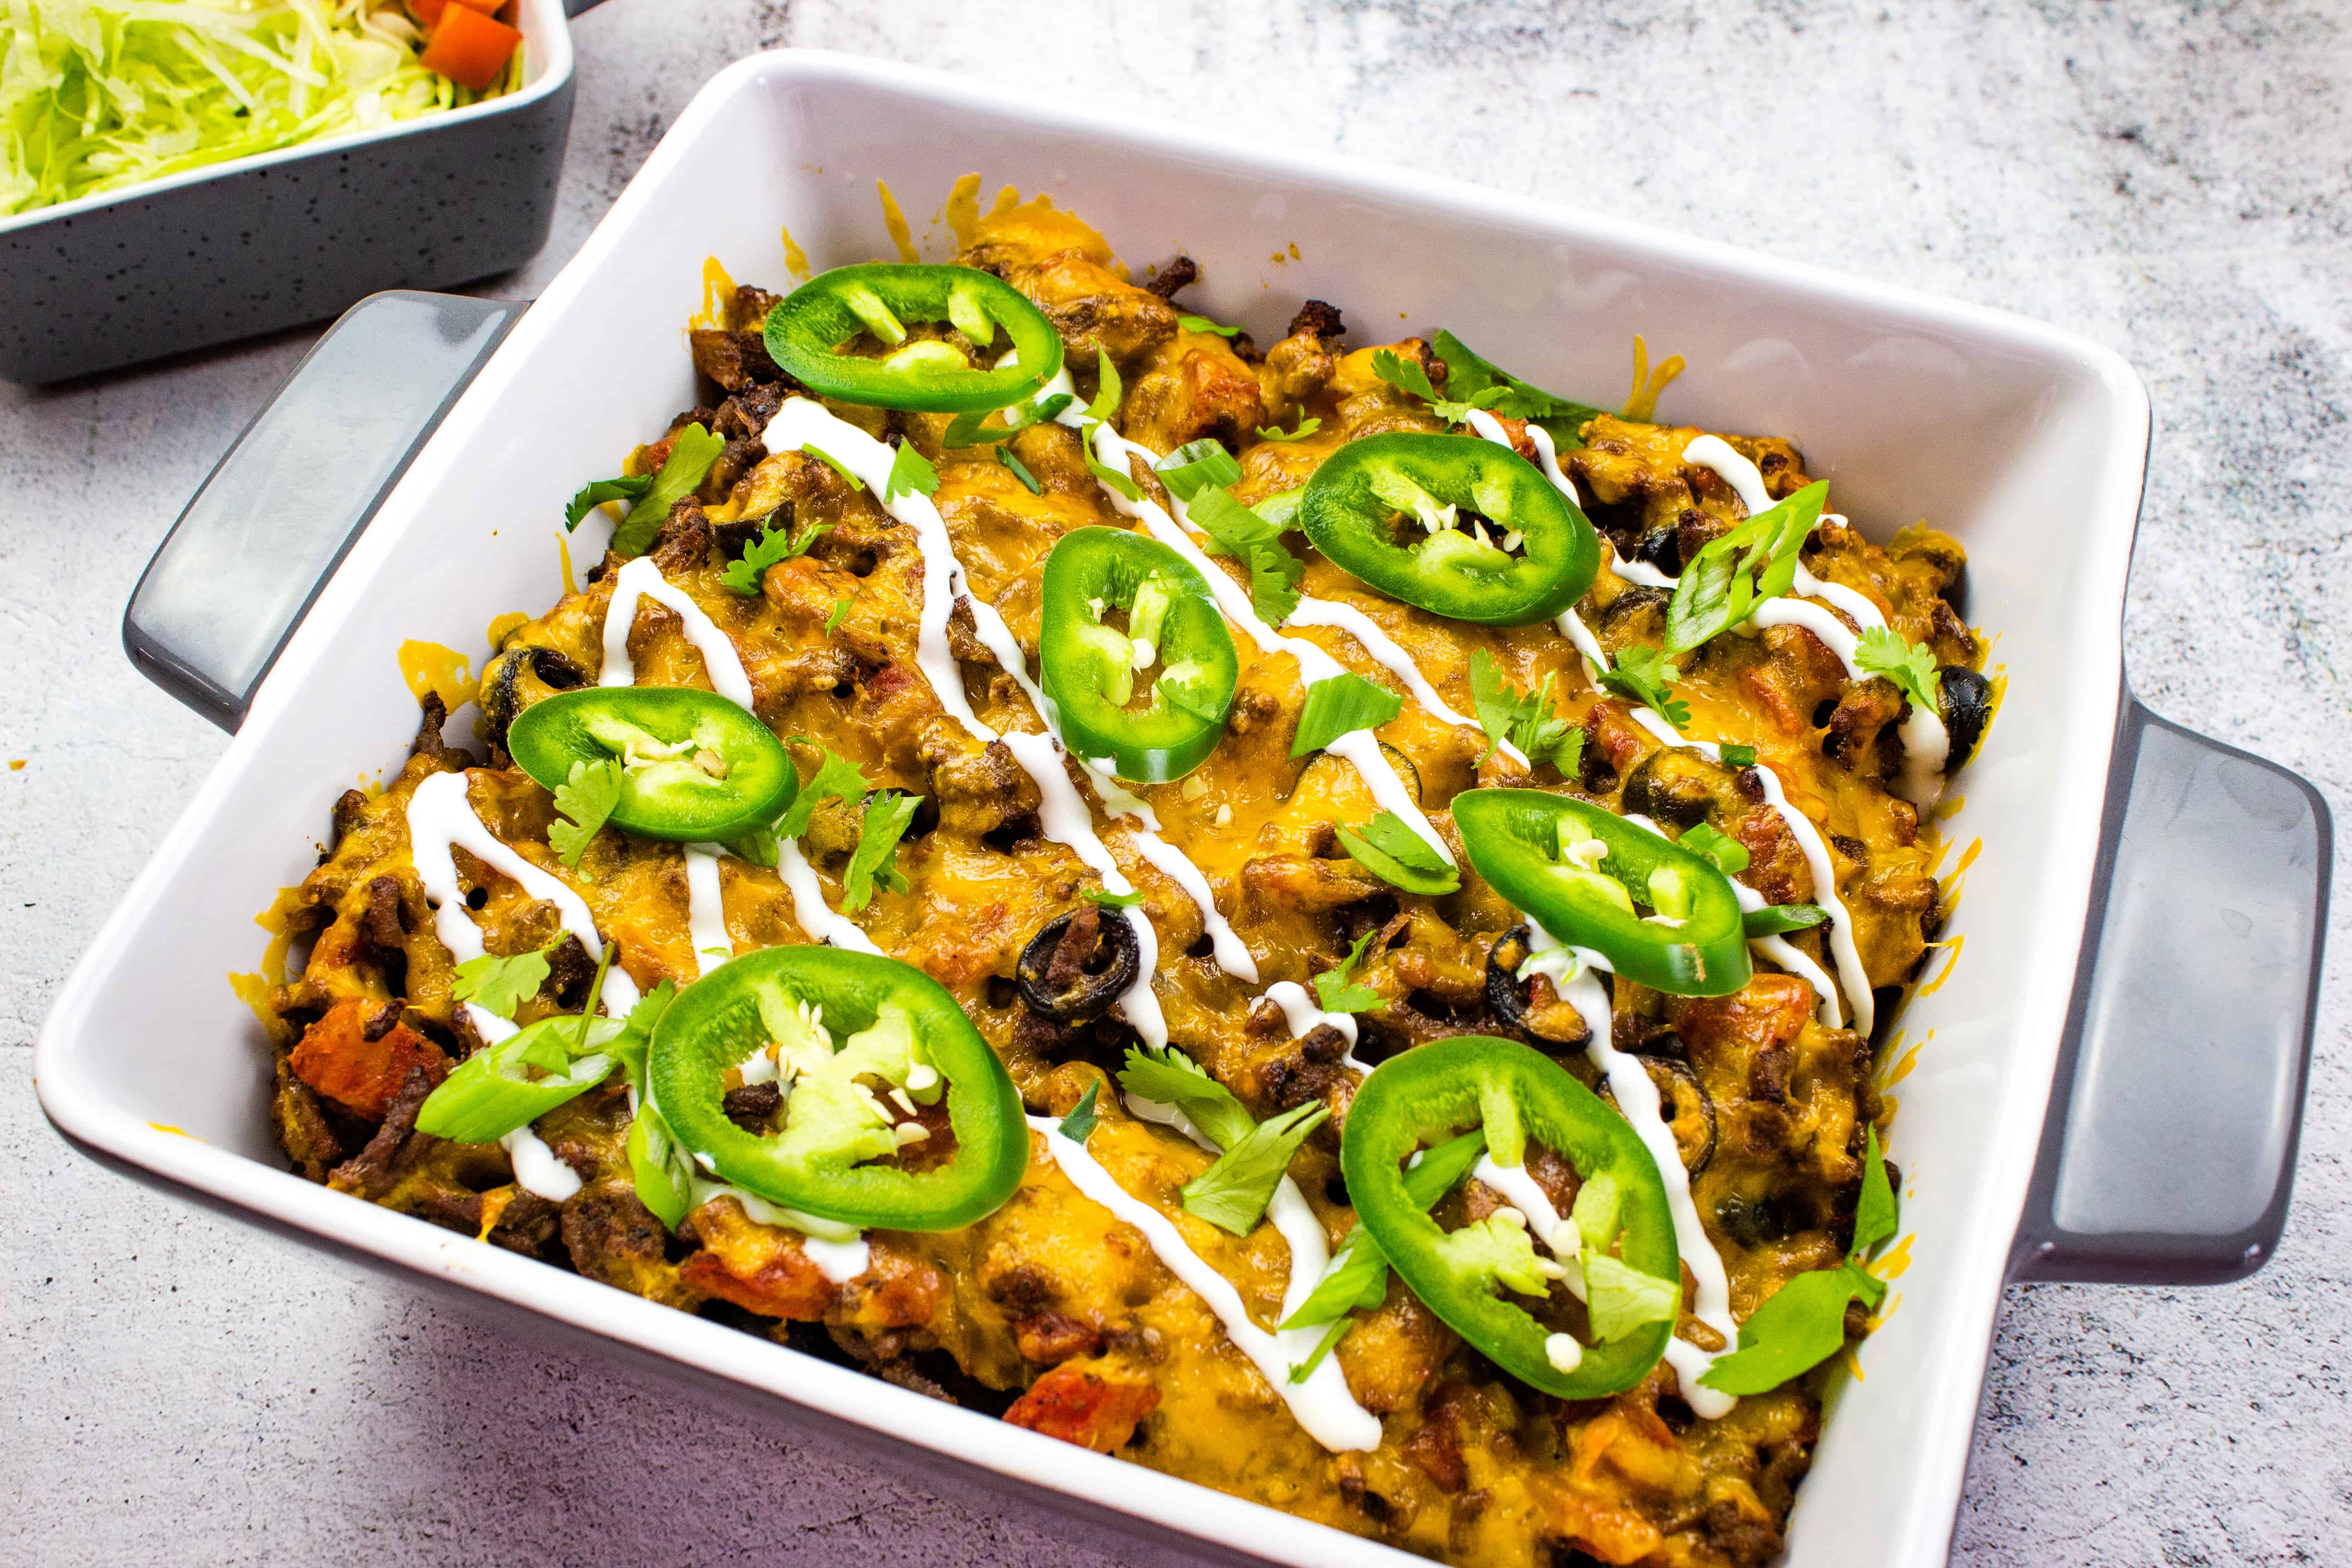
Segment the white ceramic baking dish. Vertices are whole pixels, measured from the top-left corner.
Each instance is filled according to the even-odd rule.
[[[1402,1562],[1382,1548],[955,1409],[308,1184],[289,1173],[264,1125],[268,1053],[221,976],[256,966],[254,912],[310,868],[306,848],[354,771],[392,766],[416,712],[393,657],[406,637],[475,647],[491,617],[557,592],[551,530],[562,498],[694,398],[680,323],[698,305],[706,255],[743,280],[784,284],[783,225],[820,267],[887,254],[874,181],[926,210],[968,169],[1078,210],[1137,267],[1184,249],[1205,271],[1190,301],[1271,342],[1303,297],[1341,303],[1359,337],[1446,325],[1539,384],[1600,398],[1622,383],[1633,333],[1689,362],[1664,412],[1711,428],[1792,435],[1846,512],[1875,534],[1926,516],[1969,546],[1972,602],[2010,686],[1948,834],[1980,845],[1953,924],[1952,977],[1916,999],[1901,1025],[1912,1060],[1891,1145],[1906,1175],[1901,1295],[1839,1394],[1791,1528],[1790,1560],[1806,1565],[1934,1563],[1946,1554],[2000,1286],[2009,1276],[2214,1280],[2258,1267],[2283,1222],[2302,1094],[2329,850],[2325,805],[2300,780],[2152,719],[2123,694],[2119,619],[2149,424],[2142,385],[2112,353],[2035,323],[1444,181],[1026,102],[940,75],[787,51],[738,64],[700,93],[574,260],[530,310],[429,296],[381,297],[346,318],[200,496],[142,584],[125,627],[135,658],[237,735],[61,993],[37,1043],[38,1091],[54,1122],[94,1155],[268,1221],[639,1351],[941,1489],[1009,1489],[1129,1555],[1222,1558],[1238,1550],[1296,1564]]]

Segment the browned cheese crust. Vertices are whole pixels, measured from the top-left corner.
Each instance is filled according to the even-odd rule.
[[[1398,1284],[1335,1352],[1358,1399],[1385,1425],[1377,1450],[1336,1456],[1320,1447],[1140,1235],[1079,1194],[1039,1146],[1015,1198],[965,1231],[875,1235],[868,1274],[831,1285],[792,1232],[754,1224],[731,1198],[708,1203],[673,1237],[637,1202],[621,1148],[630,1112],[617,1080],[541,1120],[539,1131],[585,1183],[560,1206],[519,1190],[503,1151],[415,1133],[415,1107],[472,1039],[411,858],[404,809],[422,778],[466,767],[474,806],[499,838],[580,893],[639,986],[695,976],[680,849],[606,830],[570,868],[547,846],[552,803],[504,753],[505,722],[548,691],[595,678],[615,556],[542,614],[509,632],[486,677],[479,757],[441,744],[437,706],[390,787],[338,803],[330,849],[288,904],[313,947],[301,977],[274,993],[278,1132],[299,1169],[343,1191],[1167,1472],[1453,1563],[1762,1563],[1773,1556],[1819,1427],[1819,1402],[1802,1384],[1742,1400],[1728,1419],[1695,1420],[1665,1367],[1617,1399],[1566,1405],[1503,1378]],[[692,335],[707,404],[688,413],[730,440],[700,495],[667,519],[656,560],[733,641],[772,730],[840,752],[879,784],[926,797],[899,858],[910,889],[879,894],[860,921],[876,942],[952,990],[1004,1062],[1033,1113],[1066,1113],[1133,1037],[1115,1018],[1075,1028],[1029,1016],[1012,981],[1022,947],[1093,880],[1073,852],[1041,837],[1034,787],[1001,745],[981,746],[946,715],[915,665],[922,570],[913,533],[822,462],[760,446],[784,384],[755,331],[773,296],[744,288],[728,321]],[[1346,858],[1330,826],[1377,809],[1350,767],[1287,755],[1302,695],[1295,660],[1238,639],[1243,672],[1228,739],[1192,778],[1139,791],[1203,872],[1268,982],[1309,980],[1376,930],[1361,976],[1386,1002],[1360,1017],[1372,1058],[1450,1034],[1513,1032],[1486,1010],[1486,953],[1519,917],[1475,876],[1436,900],[1399,893]],[[1696,1197],[1743,1317],[1795,1273],[1836,1263],[1851,1233],[1865,1121],[1878,1114],[1868,1042],[1817,1022],[1803,982],[1762,971],[1738,995],[1695,1002],[1617,984],[1615,1038],[1648,1054],[1696,1175]],[[1169,300],[1128,282],[1094,231],[1040,202],[984,218],[967,256],[1037,301],[1064,334],[1082,397],[1107,350],[1126,384],[1118,427],[1156,450],[1210,435],[1238,444],[1245,502],[1297,487],[1345,440],[1441,422],[1372,374],[1370,347],[1345,348],[1337,310],[1311,305],[1270,349],[1182,329]],[[1836,657],[1801,627],[1712,642],[1678,683],[1698,735],[1753,744],[1823,834],[1874,985],[1897,986],[1915,972],[1941,920],[1928,844],[1914,807],[1889,793],[1902,699],[1883,679],[1850,685]],[[1493,631],[1438,618],[1380,596],[1304,547],[1307,592],[1360,608],[1465,712],[1472,651],[1488,649],[1523,689],[1549,676],[1588,739],[1579,778],[1525,771],[1411,703],[1379,735],[1459,857],[1448,802],[1470,785],[1528,783],[1680,823],[1708,811],[1752,853],[1744,879],[1777,902],[1822,892],[1753,774],[1664,749],[1589,682],[1570,644],[1549,625]],[[1332,1110],[1293,1170],[1335,1243],[1355,1222],[1338,1179],[1337,1140],[1356,1080],[1328,1034],[1292,1041],[1275,1009],[1213,963],[1192,900],[1104,825],[1160,937],[1156,988],[1174,1042],[1261,1115],[1318,1099]],[[879,437],[910,440],[940,471],[939,505],[971,581],[1034,657],[1043,562],[1066,530],[1122,521],[1107,504],[1071,429],[1040,425],[1012,442],[1040,496],[982,449],[942,451],[947,416],[834,408]],[[1678,562],[1745,514],[1725,483],[1678,457],[1698,432],[1601,416],[1564,461],[1621,556]],[[1104,1095],[1093,1151],[1125,1189],[1160,1208],[1270,1327],[1287,1277],[1287,1248],[1270,1225],[1238,1239],[1184,1213],[1177,1191],[1210,1157]],[[1946,600],[1962,563],[1951,539],[1915,526],[1886,549],[1832,521],[1805,552],[1813,573],[1862,592],[1941,663],[1978,664],[1978,643]],[[530,952],[560,934],[555,910],[457,850],[490,953]],[[724,860],[725,917],[737,951],[807,941],[775,872]],[[1606,648],[1659,639],[1665,596],[1602,572],[1580,612]],[[646,600],[628,638],[641,683],[709,685],[675,614]],[[831,530],[745,598],[719,580],[755,519]],[[1039,728],[1024,697],[959,620],[952,640],[973,710],[1001,731]],[[818,812],[806,848],[835,902],[857,816],[839,801]],[[590,968],[573,942],[519,1022],[582,1005]],[[1781,498],[1809,482],[1789,442],[1730,437]],[[1384,672],[1344,634],[1292,628],[1369,678]],[[1318,434],[1279,444],[1254,431],[1312,416]],[[1599,1087],[1581,1051],[1552,1042],[1566,1068]],[[1474,1214],[1495,1199],[1476,1184],[1447,1204]],[[1564,1209],[1575,1178],[1555,1159],[1547,1169]],[[1790,939],[1822,963],[1818,929]],[[651,472],[667,436],[630,458]]]

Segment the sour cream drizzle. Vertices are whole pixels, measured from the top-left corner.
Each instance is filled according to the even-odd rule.
[[[1579,968],[1557,984],[1560,996],[1573,1007],[1590,1029],[1587,1057],[1603,1074],[1626,1121],[1649,1151],[1664,1186],[1682,1261],[1694,1278],[1691,1314],[1722,1336],[1727,1348],[1737,1342],[1738,1326],[1730,1312],[1727,1276],[1720,1257],[1705,1230],[1692,1196],[1678,1143],[1662,1114],[1659,1093],[1640,1058],[1615,1050],[1612,1045],[1611,1000],[1595,972],[1608,969],[1607,960],[1595,952],[1575,947]],[[1734,1397],[1701,1385],[1698,1381],[1720,1352],[1711,1352],[1678,1337],[1669,1339],[1664,1358],[1675,1370],[1685,1402],[1703,1419],[1720,1419],[1737,1405]],[[1530,918],[1530,950],[1536,952],[1563,945]]]
[[[1906,748],[1898,791],[1905,798],[1923,808],[1934,806],[1942,796],[1944,766],[1949,752],[1949,735],[1937,712],[1915,701],[1897,730]],[[1793,597],[1782,596],[1759,605],[1750,617],[1756,626],[1796,625],[1813,634],[1839,658],[1852,681],[1869,678],[1855,658],[1859,638],[1833,616]],[[1757,466],[1719,437],[1708,434],[1693,440],[1685,449],[1683,460],[1710,468],[1733,488],[1752,517],[1772,505]],[[1850,587],[1819,579],[1800,563],[1793,584],[1796,593],[1825,600],[1864,629],[1886,627],[1885,618],[1867,596]]]
[[[1062,1135],[1058,1121],[1030,1116],[1029,1126],[1043,1137],[1046,1151],[1082,1194],[1143,1234],[1160,1261],[1211,1308],[1237,1348],[1252,1362],[1310,1436],[1333,1452],[1370,1450],[1381,1442],[1381,1423],[1355,1401],[1337,1358],[1328,1356],[1302,1384],[1289,1382],[1290,1371],[1311,1352],[1322,1330],[1267,1331],[1251,1319],[1234,1286],[1190,1247],[1172,1221],[1159,1209],[1126,1193],[1084,1145]],[[1291,1270],[1281,1310],[1286,1317],[1303,1302],[1329,1262],[1323,1229],[1294,1184],[1285,1177],[1269,1208],[1269,1216],[1291,1248]]]
[[[676,613],[683,622],[684,635],[701,656],[714,691],[751,711],[755,704],[751,685],[730,639],[689,596],[665,579],[650,556],[637,556],[618,570],[604,625],[604,662],[598,683],[607,688],[635,685],[635,672],[627,644],[641,598],[652,598]]]
[[[795,841],[778,836],[778,872],[793,897],[795,917],[806,934],[818,941],[854,951],[879,954],[881,951],[856,922],[837,913],[826,903],[822,884]]]
[[[689,844],[683,847],[688,890],[688,929],[698,975],[707,977],[732,957],[732,941],[724,916],[723,889],[717,846]]]
[[[1774,771],[1760,762],[1755,764],[1769,805],[1783,820],[1803,853],[1815,883],[1815,896],[1830,917],[1832,952],[1844,979],[1859,1032],[1870,1034],[1874,1021],[1874,1005],[1853,936],[1850,912],[1838,894],[1827,849],[1814,824],[1789,803]],[[1752,947],[1812,985],[1825,1023],[1836,1027],[1843,1022],[1837,984],[1813,962],[1781,936],[1750,939]],[[1759,471],[1717,437],[1703,437],[1685,448],[1685,460],[1714,465],[1718,455],[1703,444],[1711,441],[1727,456],[1734,471],[1716,468],[1739,492],[1752,514],[1768,505]],[[1632,709],[1632,718],[1665,746],[1696,751],[1719,763],[1720,748],[1713,742],[1688,741],[1657,712],[1644,706]],[[1572,608],[1562,613],[1556,623],[1586,660],[1592,679],[1611,664],[1596,638]],[[1573,484],[1559,468],[1549,433],[1531,424],[1528,436],[1538,449],[1539,468],[1572,504],[1581,505]],[[1671,588],[1677,582],[1646,563],[1617,562],[1614,569],[1627,581]],[[1486,440],[1508,447],[1509,439],[1491,415],[1477,409],[1469,421]],[[1733,879],[1743,910],[1765,905],[1761,896]],[[1906,760],[1913,754],[1906,737]]]
[[[1349,1014],[1322,1011],[1305,987],[1295,982],[1283,981],[1267,987],[1263,995],[1280,1008],[1292,1038],[1301,1038],[1318,1026],[1328,1025],[1347,1041],[1348,1050],[1341,1059],[1344,1065],[1369,1076],[1373,1067],[1354,1055],[1360,1034],[1356,1019]]]
[[[528,861],[489,832],[470,805],[466,773],[437,773],[421,782],[413,792],[405,813],[413,862],[434,910],[436,935],[458,963],[485,956],[485,944],[468,910],[452,850],[460,846],[488,868],[514,880],[530,898],[554,905],[564,930],[576,937],[593,959],[605,951],[584,902],[560,880]],[[519,1186],[550,1201],[563,1202],[580,1191],[581,1180],[527,1124],[499,1140],[509,1152]],[[477,1034],[488,1044],[496,1044],[517,1033],[516,1025],[471,1002],[462,1004]],[[615,965],[606,975],[604,998],[612,1014],[625,1014],[641,996],[627,974]]]
[[[965,574],[942,517],[931,499],[917,490],[888,496],[888,478],[897,457],[894,449],[808,398],[787,398],[765,431],[764,443],[772,453],[814,447],[840,464],[867,488],[893,518],[914,528],[924,574],[917,662],[946,710],[982,744],[1002,740],[1040,791],[1040,826],[1047,837],[1073,849],[1118,894],[1133,890],[1093,826],[1091,812],[1068,779],[1061,743],[1049,734],[1000,733],[971,710],[946,632],[955,600],[968,596],[976,631],[1006,672],[1013,677],[1044,717],[1051,710],[1027,673],[1025,656],[994,608],[966,594]],[[1167,1026],[1150,985],[1156,972],[1157,940],[1148,917],[1132,909],[1118,911],[1134,932],[1141,955],[1135,984],[1120,997],[1119,1009],[1149,1044],[1165,1045]]]

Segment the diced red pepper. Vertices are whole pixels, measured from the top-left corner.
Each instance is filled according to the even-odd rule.
[[[520,32],[474,8],[472,0],[443,5],[420,63],[467,88],[481,91],[497,83],[523,38]]]

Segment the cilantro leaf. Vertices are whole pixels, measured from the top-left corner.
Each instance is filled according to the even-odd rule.
[[[676,434],[670,455],[612,535],[608,548],[627,557],[643,554],[649,549],[675,503],[693,495],[725,447],[725,441],[698,424],[690,424]]]
[[[1348,955],[1336,969],[1314,975],[1313,984],[1320,1008],[1328,1014],[1377,1010],[1386,1005],[1379,992],[1349,978],[1381,928],[1370,929],[1353,943]]]
[[[1742,769],[1752,766],[1757,763],[1758,753],[1753,746],[1739,744],[1723,744],[1718,749],[1719,758],[1724,764],[1730,767]]]
[[[1683,1298],[1678,1279],[1671,1281],[1642,1272],[1609,1255],[1587,1252],[1583,1258],[1590,1322],[1595,1342],[1606,1342],[1622,1337],[1652,1322],[1674,1321],[1679,1314]]]
[[[1895,1234],[1900,1221],[1897,1204],[1874,1126],[1867,1130],[1863,1182],[1849,1259],[1837,1268],[1800,1274],[1763,1303],[1741,1326],[1736,1351],[1719,1359],[1700,1380],[1703,1385],[1735,1394],[1760,1394],[1832,1357],[1844,1343],[1847,1304],[1857,1300],[1874,1310],[1887,1293],[1887,1285],[1861,1266],[1867,1254]]]
[[[1188,314],[1179,316],[1179,325],[1183,331],[1212,333],[1229,339],[1237,335],[1241,330],[1238,326],[1221,325],[1204,317]]]
[[[1601,673],[1601,684],[1609,690],[1655,711],[1678,731],[1685,730],[1692,719],[1687,704],[1671,696],[1668,683],[1677,678],[1681,671],[1656,646],[1633,643],[1619,652],[1612,668]]]
[[[1814,904],[1793,902],[1747,911],[1743,915],[1744,932],[1749,938],[1779,935],[1821,924],[1828,919],[1826,910]]]
[[[1490,406],[1497,416],[1536,422],[1552,435],[1559,449],[1582,446],[1581,431],[1586,423],[1605,411],[1555,395],[1503,371],[1473,352],[1448,331],[1441,330],[1433,340],[1433,349],[1448,368],[1447,390],[1458,396],[1472,398],[1500,385],[1506,394]]]
[[[1748,620],[1757,604],[1786,594],[1793,584],[1799,553],[1819,518],[1826,496],[1827,481],[1819,481],[1737,525],[1705,546],[1685,568],[1667,607],[1665,639],[1668,652],[1685,652]]]
[[[1450,424],[1465,423],[1473,410],[1493,407],[1509,396],[1509,388],[1492,384],[1473,394],[1466,401],[1452,401],[1438,395],[1426,371],[1418,359],[1409,360],[1391,350],[1377,350],[1371,363],[1375,377],[1430,404],[1433,412]]]
[[[885,504],[903,494],[919,494],[928,498],[937,492],[940,481],[936,469],[909,441],[902,441],[897,449],[881,498]]]
[[[1062,1136],[1083,1145],[1087,1142],[1098,1120],[1097,1106],[1101,1079],[1090,1081],[1085,1093],[1070,1112],[1061,1121],[1058,1130]]]
[[[764,574],[769,567],[804,554],[822,533],[835,526],[829,522],[817,522],[793,537],[772,524],[747,546],[741,558],[728,566],[721,576],[723,585],[745,597],[759,597]]]
[[[1512,1225],[1499,1212],[1443,1236],[1436,1248],[1453,1274],[1475,1287],[1499,1284],[1521,1294],[1541,1297],[1549,1293],[1550,1280],[1542,1268],[1525,1224]]]
[[[1490,740],[1487,756],[1507,741],[1526,755],[1531,765],[1550,761],[1563,775],[1573,775],[1580,763],[1585,738],[1583,731],[1559,718],[1553,707],[1554,675],[1547,675],[1535,692],[1522,694],[1505,679],[1500,663],[1483,648],[1472,655],[1471,672],[1474,705],[1480,726]]]
[[[598,762],[574,761],[565,782],[552,792],[556,810],[570,820],[551,823],[547,839],[564,865],[576,867],[589,843],[606,822],[618,802],[623,774],[620,760],[609,757]]]
[[[1303,576],[1304,563],[1280,546],[1262,545],[1252,547],[1249,557],[1253,613],[1270,626],[1279,627],[1295,613],[1302,595],[1298,585]]]
[[[1032,471],[1013,454],[1009,445],[999,445],[994,447],[996,461],[1013,475],[1033,495],[1042,495],[1042,486]]]
[[[1899,1209],[1874,1124],[1867,1129],[1863,1183],[1857,1206],[1854,1235],[1850,1255],[1856,1259],[1865,1258],[1873,1248],[1894,1237],[1899,1228]]]
[[[1285,432],[1275,426],[1259,427],[1255,433],[1265,440],[1280,443],[1297,441],[1313,435],[1320,428],[1321,422],[1318,416],[1307,416],[1296,430]]]
[[[639,1201],[669,1228],[675,1230],[690,1208],[693,1171],[689,1159],[652,1103],[642,1100],[632,1121],[624,1149]]]
[[[824,632],[828,637],[836,633],[853,606],[858,595],[855,593],[840,598],[835,604],[824,625]]]
[[[1910,643],[1891,627],[1876,626],[1863,631],[1854,660],[1864,671],[1891,679],[1918,710],[1933,714],[1939,712],[1940,675],[1931,650],[1924,646]]]
[[[1188,1058],[1171,1047],[1129,1047],[1117,1080],[1125,1092],[1145,1100],[1174,1107],[1220,1150],[1233,1148],[1254,1130],[1257,1123],[1239,1100]]]
[[[1378,379],[1425,402],[1436,403],[1438,395],[1424,367],[1417,359],[1407,359],[1391,348],[1375,351],[1371,363],[1374,374]]]
[[[1219,697],[1205,678],[1181,679],[1164,673],[1154,683],[1155,696],[1171,706],[1212,723],[1222,724],[1230,710],[1232,699]]]
[[[1702,820],[1685,831],[1678,841],[1680,847],[1710,861],[1727,876],[1734,876],[1748,868],[1752,859],[1745,847]]]
[[[575,494],[565,508],[564,520],[567,531],[574,530],[593,508],[614,500],[636,500],[642,498],[654,483],[654,476],[625,476],[592,482]]]
[[[1278,626],[1296,610],[1305,563],[1280,543],[1283,523],[1237,501],[1226,489],[1207,486],[1195,490],[1187,506],[1187,520],[1209,536],[1211,552],[1234,556],[1248,565],[1254,613],[1270,626]]]
[[[484,955],[456,965],[453,997],[459,1002],[470,1002],[504,1019],[511,1020],[520,1004],[538,994],[551,971],[546,949],[505,957]]]
[[[1300,1144],[1329,1114],[1328,1106],[1314,1101],[1255,1125],[1240,1139],[1227,1145],[1220,1158],[1182,1189],[1183,1206],[1189,1212],[1238,1236],[1246,1236],[1256,1227]]]
[[[1249,610],[1266,626],[1281,626],[1298,611],[1298,579],[1306,575],[1307,564],[1279,545],[1251,545],[1249,552]]]
[[[821,766],[814,775],[800,785],[792,805],[776,825],[775,832],[780,838],[795,839],[804,835],[816,806],[827,798],[855,799],[864,795],[870,785],[857,767],[827,750],[823,750]]]
[[[1376,729],[1398,717],[1402,700],[1389,689],[1345,669],[1308,686],[1289,754],[1294,758],[1307,756],[1357,731]]]
[[[1737,1349],[1717,1361],[1699,1380],[1702,1385],[1738,1396],[1767,1393],[1834,1355],[1845,1343],[1844,1319],[1847,1303],[1858,1300],[1874,1308],[1884,1296],[1886,1286],[1850,1261],[1833,1268],[1799,1274],[1759,1307],[1740,1327]]]
[[[1114,893],[1106,889],[1095,888],[1085,891],[1082,896],[1102,907],[1125,910],[1137,907],[1142,902],[1144,895],[1140,889],[1131,889],[1124,893]]]
[[[909,884],[896,864],[897,849],[921,798],[896,792],[883,792],[867,804],[863,816],[859,839],[853,851],[844,876],[843,910],[855,913],[870,902],[877,887],[889,891],[908,891]]]
[[[1339,826],[1337,834],[1350,858],[1385,881],[1406,891],[1430,896],[1454,892],[1461,886],[1458,872],[1394,813],[1383,810],[1361,826]]]

